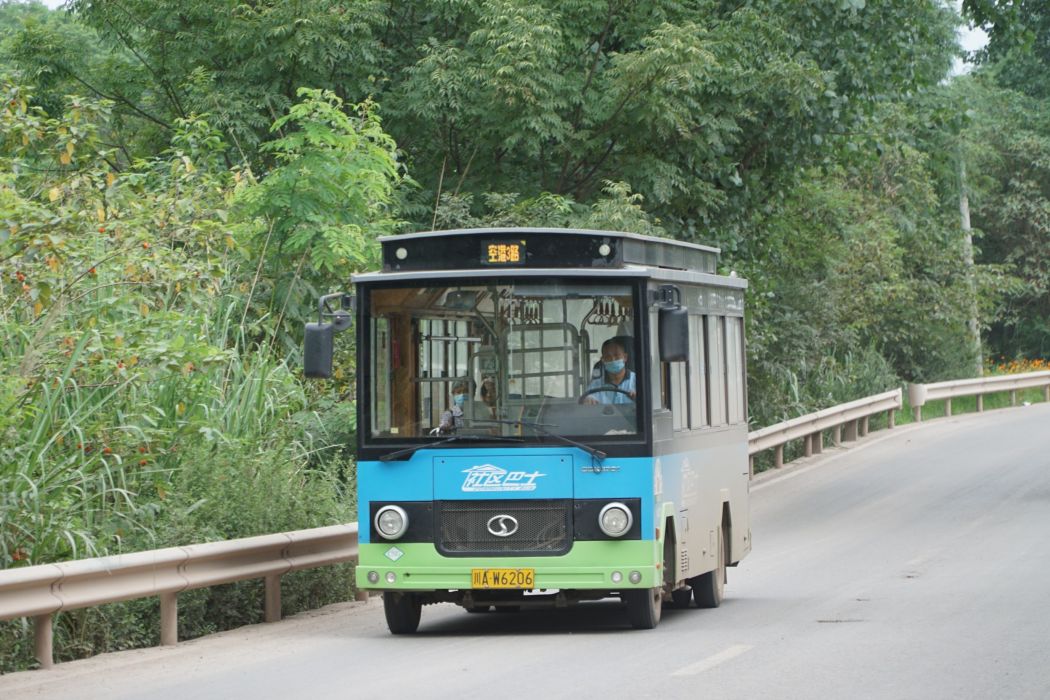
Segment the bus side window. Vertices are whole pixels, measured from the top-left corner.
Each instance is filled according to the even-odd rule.
[[[659,361],[658,311],[654,308],[650,313],[650,345],[652,349],[650,363],[652,406],[653,410],[670,409],[669,394],[669,387],[668,364]]]
[[[725,380],[726,376],[724,330],[724,317],[716,316],[706,316],[707,335],[709,404],[710,425],[717,426],[725,424],[726,420],[726,389]]]
[[[691,341],[690,346],[689,377],[690,393],[689,397],[690,405],[690,426],[693,430],[707,426],[707,394],[705,337],[702,316],[693,315],[689,317]]]
[[[672,411],[672,429],[677,431],[689,428],[688,405],[688,396],[689,392],[688,381],[688,370],[686,362],[673,362],[671,363],[664,363],[665,367],[669,367],[669,371]]]
[[[747,419],[744,414],[743,369],[742,319],[735,317],[726,317],[726,327],[727,388],[728,408],[728,422],[734,424],[743,422]]]

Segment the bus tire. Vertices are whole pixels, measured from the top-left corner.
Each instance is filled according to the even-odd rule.
[[[383,593],[384,611],[389,631],[395,635],[416,633],[420,621],[422,604],[420,597],[410,593],[403,593],[387,591]]]
[[[716,569],[701,575],[692,580],[693,596],[697,606],[701,608],[715,608],[719,607],[724,597],[724,589],[726,577],[724,534],[724,528],[719,527],[718,532],[716,558],[718,563]]]
[[[627,608],[628,617],[633,628],[638,629],[654,629],[660,621],[662,610],[662,588],[658,587],[651,589],[645,589],[627,590],[623,592],[622,596]]]

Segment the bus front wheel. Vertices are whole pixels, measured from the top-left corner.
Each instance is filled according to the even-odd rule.
[[[408,593],[400,593],[388,591],[383,593],[384,612],[389,630],[392,634],[413,634],[417,629],[420,621],[422,604],[419,596]]]
[[[693,596],[698,608],[715,608],[719,607],[724,597],[724,589],[726,578],[724,528],[719,527],[718,532],[716,558],[718,563],[716,569],[697,577],[692,582]]]
[[[660,621],[662,609],[662,588],[658,588],[639,590],[628,590],[623,592],[623,599],[626,604],[629,620],[634,629],[654,629]]]

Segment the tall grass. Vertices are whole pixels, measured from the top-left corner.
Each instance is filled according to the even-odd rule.
[[[96,386],[83,386],[72,376],[86,344],[83,340],[51,380],[35,382],[19,393],[7,385],[3,445],[0,449],[0,508],[0,555],[6,565],[35,563],[94,555],[118,548],[132,530],[151,538],[150,518],[138,518],[154,497],[165,498],[185,461],[184,453],[199,445],[238,446],[245,458],[257,451],[284,448],[291,464],[306,465],[309,451],[301,437],[293,434],[296,424],[289,419],[307,405],[301,385],[283,361],[263,352],[240,356],[193,373],[143,371]]]
[[[346,522],[354,520],[352,461],[340,440],[348,433],[324,429],[327,419],[285,361],[238,324],[243,309],[236,297],[218,295],[206,314],[186,315],[179,328],[196,327],[205,360],[191,368],[161,361],[143,362],[117,373],[96,371],[105,361],[96,333],[86,327],[68,348],[69,326],[42,333],[37,325],[11,320],[4,324],[9,341],[0,348],[0,410],[0,568],[5,568]],[[156,602],[138,601],[60,615],[56,622],[56,655],[61,659],[156,642]],[[256,582],[195,592],[180,605],[180,635],[187,637],[258,620],[262,610]],[[344,599],[353,592],[348,568],[343,567],[291,577],[284,585],[289,608]],[[0,672],[32,666],[29,628],[21,621],[0,623]],[[82,309],[71,327],[98,309]]]

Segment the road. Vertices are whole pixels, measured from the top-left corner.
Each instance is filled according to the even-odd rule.
[[[718,610],[666,610],[656,631],[633,631],[617,602],[599,602],[564,611],[470,614],[450,605],[425,607],[419,635],[395,638],[387,634],[379,601],[334,606],[274,624],[253,626],[165,648],[124,652],[0,678],[0,698],[416,698],[765,698],[1048,698],[1050,687],[1050,404],[951,418],[876,434],[862,447],[832,452],[752,487],[754,552],[729,574],[726,602]]]

